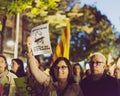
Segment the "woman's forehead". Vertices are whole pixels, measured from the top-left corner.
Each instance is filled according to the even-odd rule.
[[[62,65],[67,65],[65,61],[63,60],[62,60],[58,62],[57,66]]]
[[[1,62],[2,61],[5,61],[3,57],[0,57]]]

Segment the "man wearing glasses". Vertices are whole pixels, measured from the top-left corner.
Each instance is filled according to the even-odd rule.
[[[90,62],[89,63],[90,65],[91,75],[87,77],[81,81],[80,85],[83,91],[84,95],[85,96],[120,96],[120,89],[119,82],[117,81],[118,80],[110,76],[105,73],[106,61],[106,59],[104,55],[100,53],[96,52],[98,53],[94,53],[90,58]]]

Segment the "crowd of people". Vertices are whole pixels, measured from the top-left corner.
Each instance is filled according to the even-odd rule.
[[[0,96],[120,96],[120,68],[116,67],[114,71],[114,76],[109,76],[111,75],[106,72],[106,67],[107,61],[105,57],[102,53],[98,52],[93,53],[93,54],[90,58],[89,64],[90,68],[91,69],[85,70],[83,70],[83,69],[79,63],[71,64],[69,60],[67,58],[63,57],[59,57],[54,61],[52,65],[49,69],[49,74],[46,73],[44,68],[41,65],[33,54],[32,51],[30,37],[29,40],[27,38],[27,65],[27,75],[24,69],[23,61],[21,59],[17,58],[12,59],[11,70],[8,70],[8,66],[6,58],[4,55],[0,55]],[[22,95],[21,94],[17,89],[14,78],[19,78],[22,77],[29,77],[29,79],[25,79],[25,83],[28,84],[26,87],[27,91],[31,91],[26,95],[24,95],[24,91]],[[32,86],[29,85],[30,83]]]

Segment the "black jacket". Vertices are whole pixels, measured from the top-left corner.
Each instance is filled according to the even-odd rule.
[[[106,74],[104,74],[100,80],[94,81],[91,79],[91,76],[87,77],[81,81],[80,85],[83,92],[84,96],[120,96],[120,86],[118,80]]]

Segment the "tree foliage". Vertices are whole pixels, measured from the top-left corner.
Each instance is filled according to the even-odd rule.
[[[79,13],[83,13],[83,15],[79,17],[73,17],[75,18],[71,20],[71,24],[75,27],[73,28],[78,30],[72,32],[75,32],[72,34],[71,41],[76,41],[72,44],[71,45],[71,59],[74,61],[84,60],[87,57],[93,52],[99,51],[105,54],[106,56],[113,48],[113,44],[116,38],[115,39],[114,28],[113,29],[112,25],[106,16],[101,14],[101,12],[99,11],[94,7],[89,6],[85,5],[84,7],[80,9]],[[75,52],[77,49],[77,54],[75,54]],[[75,25],[77,24],[78,26]]]
[[[52,9],[57,10],[58,4],[58,2],[61,0],[5,0],[3,3],[3,0],[0,0],[0,14],[5,15],[10,15],[8,16],[13,15],[14,15],[18,13],[22,14],[20,15],[25,15],[29,17],[36,17],[34,16],[41,14],[41,12],[43,16],[43,14],[46,15],[48,8],[49,10]]]
[[[78,61],[86,59],[91,53],[91,52],[100,51],[103,53],[107,54],[106,55],[110,52],[109,51],[114,49],[114,42],[116,38],[115,37],[114,29],[111,23],[105,15],[102,15],[100,11],[98,11],[96,7],[94,7],[86,5],[82,7],[78,7],[81,5],[78,3],[74,3],[73,1],[75,0],[5,0],[7,1],[3,2],[0,1],[1,6],[0,7],[0,13],[8,16],[10,14],[14,15],[19,12],[23,17],[26,22],[26,26],[27,28],[31,28],[40,24],[42,24],[46,22],[48,22],[50,26],[50,37],[51,41],[52,49],[56,49],[55,48],[57,44],[57,39],[61,34],[62,31],[63,33],[64,28],[66,25],[66,19],[70,18],[71,28],[71,39],[70,56],[70,60],[73,61]]]

